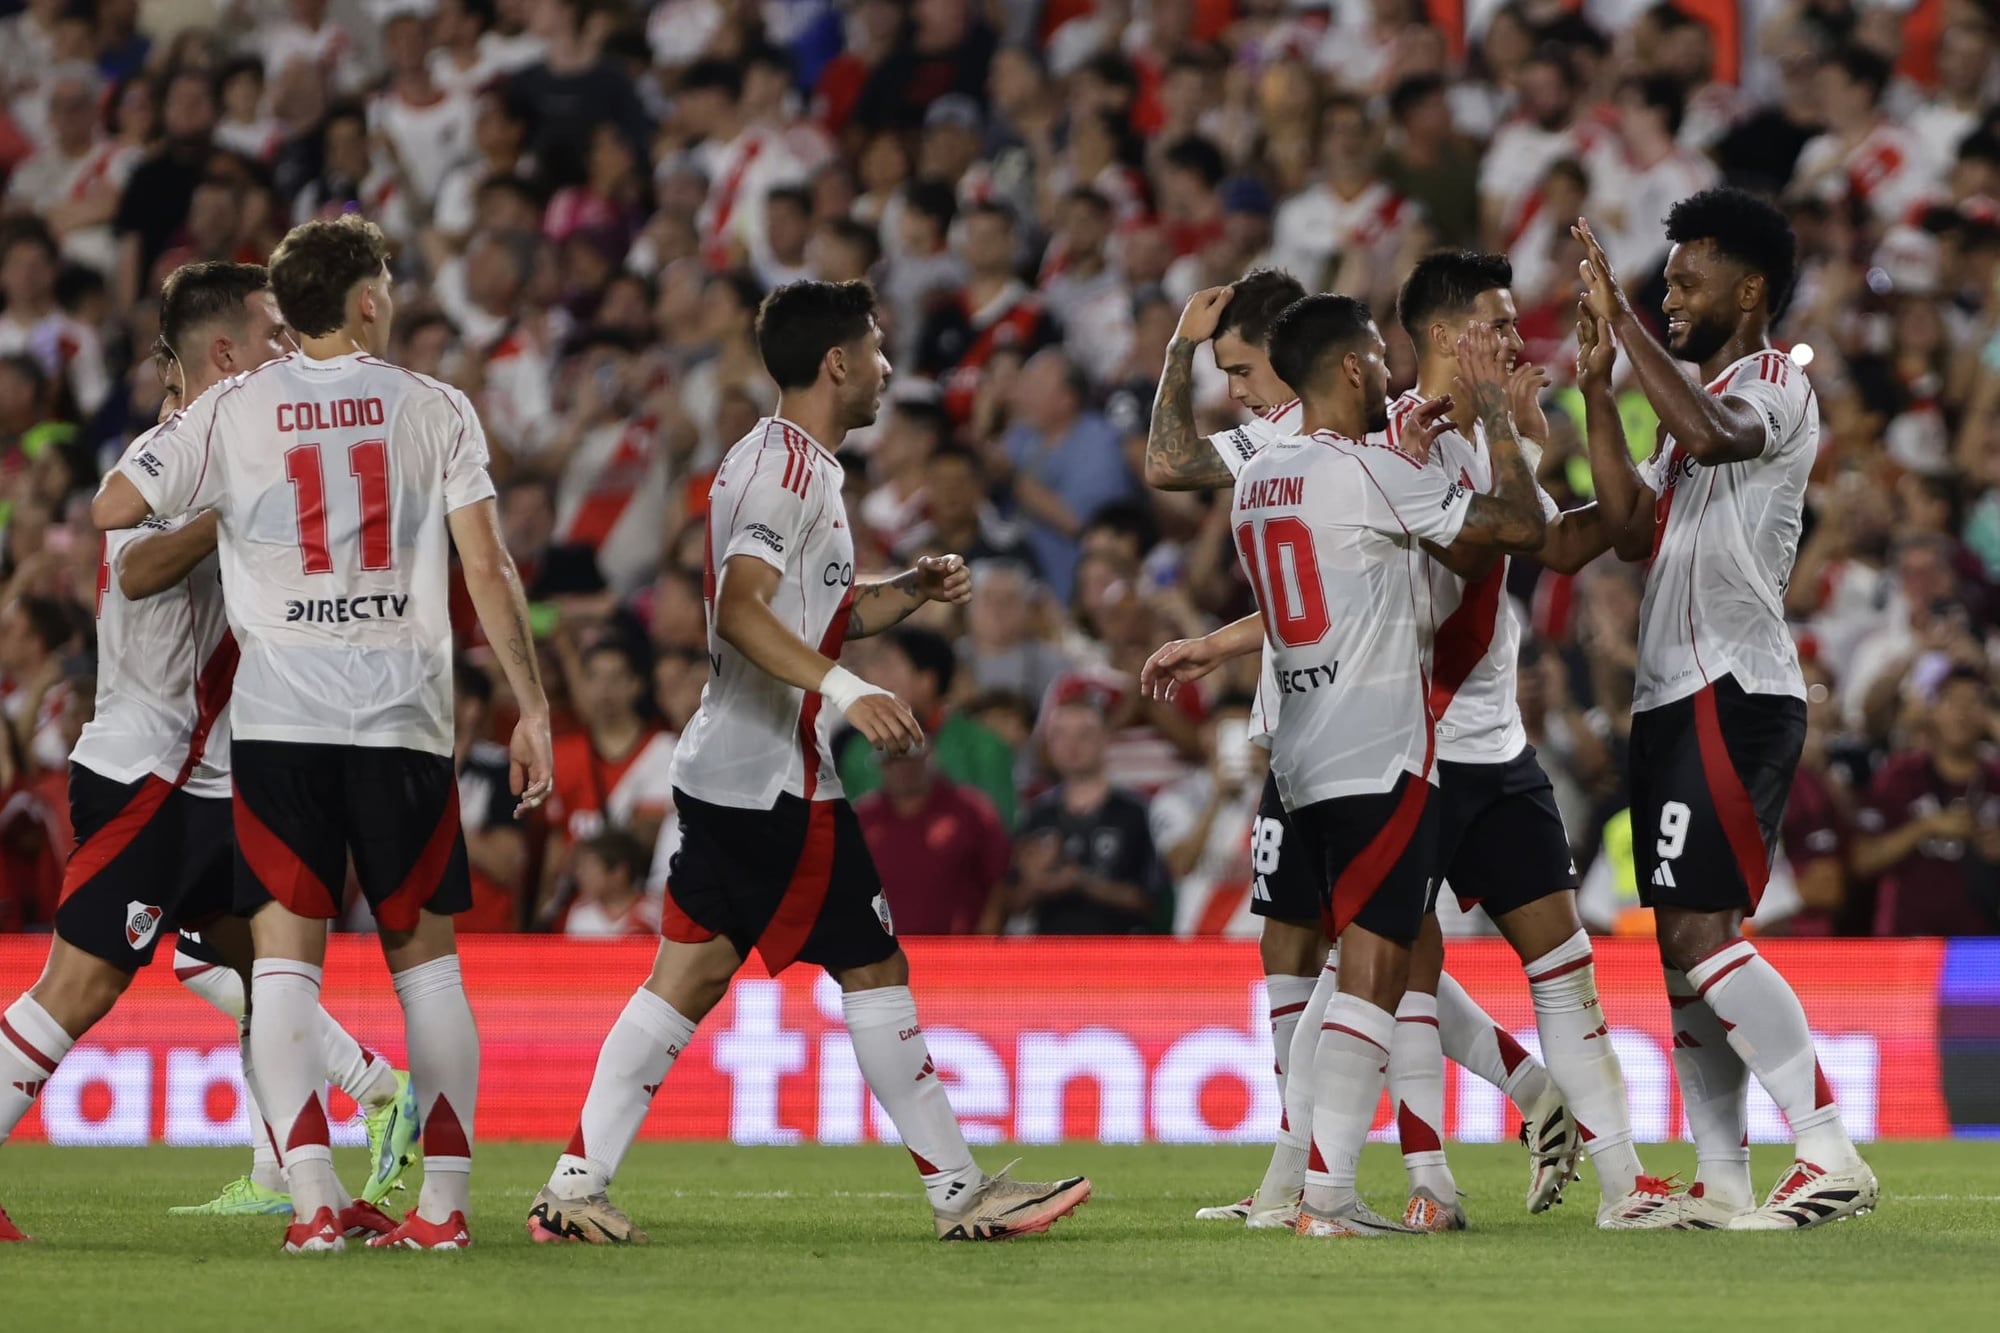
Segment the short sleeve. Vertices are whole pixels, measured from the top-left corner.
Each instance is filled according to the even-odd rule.
[[[1214,450],[1233,478],[1239,477],[1246,463],[1259,452],[1272,436],[1271,428],[1260,419],[1254,419],[1238,426],[1206,437],[1208,443]]]
[[[811,489],[811,471],[800,473],[805,464],[791,451],[781,449],[764,451],[733,501],[711,500],[727,505],[727,529],[717,535],[722,539],[721,564],[739,555],[755,556],[783,574],[805,528],[806,493]]]
[[[1470,489],[1438,468],[1425,465],[1399,450],[1387,445],[1362,445],[1350,455],[1367,475],[1356,494],[1361,506],[1362,524],[1392,536],[1406,535],[1447,547],[1455,541],[1464,525],[1473,497]]]
[[[490,453],[483,427],[469,400],[457,390],[450,390],[447,400],[456,415],[451,422],[452,437],[446,448],[444,482],[445,511],[449,513],[494,496],[496,492],[489,473]]]
[[[1764,425],[1765,441],[1760,458],[1774,459],[1804,448],[1814,438],[1812,433],[1801,429],[1813,407],[1809,382],[1804,372],[1782,353],[1766,352],[1748,360],[1736,371],[1722,395],[1745,402],[1758,411]]]
[[[1176,846],[1192,832],[1199,820],[1200,809],[1181,783],[1155,795],[1148,808],[1149,831],[1156,848],[1170,848]]]
[[[223,498],[222,471],[214,445],[217,410],[226,390],[217,388],[201,396],[197,401],[133,442],[119,465],[119,471],[129,479],[155,514],[168,519],[198,509],[218,506]]]

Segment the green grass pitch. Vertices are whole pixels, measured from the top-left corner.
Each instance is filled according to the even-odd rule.
[[[1253,1148],[1059,1146],[1026,1149],[1023,1170],[1037,1177],[1084,1170],[1097,1185],[1094,1200],[1048,1235],[994,1246],[940,1246],[903,1152],[894,1148],[739,1149],[718,1145],[640,1145],[625,1165],[616,1195],[656,1243],[628,1249],[529,1245],[520,1223],[556,1152],[552,1145],[482,1145],[475,1178],[474,1251],[465,1255],[376,1254],[288,1258],[279,1253],[280,1218],[170,1220],[168,1205],[198,1201],[246,1166],[246,1153],[215,1150],[60,1150],[19,1143],[0,1152],[0,1201],[39,1243],[0,1247],[0,1327],[9,1330],[492,1330],[496,1329],[811,1330],[1119,1329],[1380,1328],[1402,1330],[1870,1329],[1991,1326],[2000,1259],[2000,1143],[1877,1144],[1867,1151],[1884,1185],[1876,1214],[1802,1235],[1600,1234],[1592,1229],[1595,1188],[1588,1171],[1565,1205],[1537,1218],[1521,1210],[1526,1158],[1515,1146],[1458,1146],[1452,1159],[1475,1229],[1467,1234],[1369,1242],[1318,1242],[1191,1220],[1194,1207],[1239,1197],[1260,1174],[1265,1153]],[[1385,1212],[1402,1202],[1403,1177],[1393,1148],[1369,1148],[1362,1187]],[[1680,1144],[1646,1152],[1650,1169],[1692,1172],[1692,1148]],[[1782,1149],[1758,1149],[1754,1177],[1766,1189],[1786,1159]],[[980,1156],[991,1170],[1013,1154],[989,1147]],[[343,1155],[349,1183],[360,1175],[358,1153]]]

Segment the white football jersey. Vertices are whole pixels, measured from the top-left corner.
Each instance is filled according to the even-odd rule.
[[[94,717],[84,726],[70,755],[72,761],[114,782],[131,783],[151,774],[203,797],[226,797],[230,794],[228,705],[238,654],[226,617],[217,555],[205,557],[181,585],[145,599],[131,601],[120,590],[115,570],[120,552],[149,533],[172,530],[188,520],[151,517],[138,528],[104,533],[98,579],[96,618],[99,659]],[[155,429],[136,438],[124,455],[128,459],[150,448]]]
[[[1735,362],[1707,386],[1709,392],[1750,402],[1765,420],[1765,448],[1757,459],[1703,467],[1669,436],[1641,473],[1656,493],[1654,548],[1642,605],[1633,709],[1643,712],[1694,695],[1711,682],[1732,674],[1746,692],[1806,697],[1796,649],[1784,616],[1783,597],[1792,572],[1801,530],[1803,497],[1816,453],[1819,427],[1816,397],[1804,373],[1782,352],[1766,349]]]
[[[720,584],[731,558],[748,555],[768,564],[782,575],[769,607],[784,627],[829,658],[839,659],[853,597],[854,547],[842,496],[843,471],[833,455],[792,422],[774,417],[764,419],[726,454],[711,486],[704,550],[704,575],[711,676],[674,755],[673,786],[698,799],[735,808],[770,809],[782,793],[812,801],[836,799],[844,795],[833,760],[832,737],[843,721],[818,693],[790,687],[762,670],[716,634],[715,612]]]
[[[231,733],[238,739],[405,748],[446,756],[453,752],[452,635],[448,609],[449,513],[494,495],[484,433],[466,396],[445,384],[358,352],[320,361],[296,352],[215,386],[119,465],[159,516],[212,507],[220,514],[220,563],[228,617],[241,649],[231,708]]]
[[[1234,478],[1239,478],[1245,465],[1269,442],[1297,433],[1303,418],[1301,401],[1295,398],[1234,428],[1209,436],[1208,441]],[[1267,639],[1260,650],[1260,681],[1252,702],[1250,721],[1250,740],[1268,750],[1275,727],[1278,695],[1270,644]]]
[[[1511,558],[1502,555],[1476,582],[1463,579],[1435,559],[1427,562],[1436,622],[1432,654],[1431,706],[1436,720],[1437,758],[1450,762],[1499,763],[1514,759],[1528,744],[1516,697],[1520,626],[1505,585]],[[1494,479],[1484,428],[1475,421],[1472,439],[1449,427],[1434,438],[1429,465],[1474,494],[1491,493]],[[1392,403],[1389,440],[1397,444],[1404,424],[1425,399],[1411,390]],[[1552,498],[1536,488],[1545,519],[1560,513]]]
[[[1433,747],[1426,664],[1434,617],[1421,539],[1447,546],[1457,538],[1471,504],[1471,493],[1444,474],[1385,443],[1355,441],[1324,431],[1271,442],[1244,467],[1235,489],[1232,513],[1235,547],[1257,592],[1282,703],[1272,749],[1272,771],[1287,809],[1344,796],[1387,792],[1405,773],[1431,777]]]

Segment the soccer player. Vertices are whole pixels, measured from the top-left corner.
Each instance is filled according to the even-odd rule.
[[[892,579],[858,583],[836,452],[848,432],[875,421],[889,373],[868,285],[804,281],[780,287],[764,301],[755,326],[762,359],[781,390],[777,410],[727,453],[712,485],[704,560],[711,678],[676,753],[673,773],[683,841],[671,864],[662,943],[650,978],[631,998],[603,1045],[578,1127],[526,1220],[537,1242],[643,1243],[647,1238],[608,1198],[608,1187],[673,1064],[753,947],[774,975],[798,960],[821,965],[838,981],[856,1061],[918,1167],[942,1240],[996,1240],[1044,1230],[1088,1199],[1092,1185],[1082,1177],[1038,1185],[985,1174],[975,1165],[927,1049],[877,873],[834,766],[831,739],[842,717],[879,750],[902,754],[923,744],[921,729],[903,703],[836,664],[844,640],[884,632],[929,601],[965,602],[972,584],[959,556],[931,556]]]
[[[224,601],[241,650],[232,702],[237,907],[250,913],[255,950],[250,1051],[296,1215],[283,1241],[287,1252],[343,1249],[346,1236],[368,1234],[370,1246],[465,1249],[479,1043],[459,972],[451,914],[470,905],[469,875],[455,798],[448,548],[455,544],[474,605],[522,712],[510,746],[511,781],[525,809],[545,799],[552,781],[548,716],[519,581],[501,543],[483,430],[461,392],[376,358],[389,341],[395,307],[383,233],[357,215],[294,227],[272,255],[270,282],[284,320],[301,338],[301,350],[214,387],[107,477],[92,510],[106,530],[206,507],[217,511]],[[332,1170],[316,1024],[327,924],[336,914],[349,856],[375,917],[405,1022],[426,1160],[421,1197],[399,1226],[346,1194]]]
[[[1303,409],[1297,397],[1272,369],[1268,342],[1271,325],[1286,307],[1306,295],[1298,281],[1280,270],[1255,269],[1227,287],[1206,290],[1191,297],[1170,345],[1149,428],[1145,465],[1148,484],[1170,492],[1231,487],[1246,462],[1272,441],[1296,433]],[[1283,1113],[1267,1174],[1255,1194],[1238,1202],[1198,1209],[1196,1219],[1238,1221],[1259,1229],[1291,1226],[1308,1159],[1312,1079],[1289,1080],[1292,1065],[1310,1066],[1321,1017],[1337,986],[1337,957],[1330,957],[1321,916],[1319,870],[1296,844],[1274,777],[1267,775],[1253,832],[1253,912],[1264,919],[1261,943],[1272,1025],[1276,1074]],[[1520,1107],[1529,1141],[1552,1149],[1531,1156],[1530,1208],[1545,1207],[1567,1178],[1561,1129],[1568,1122],[1543,1070],[1456,982],[1445,976],[1437,1020],[1442,1052],[1504,1090]],[[1267,749],[1281,695],[1261,619],[1254,614],[1210,636],[1168,644],[1148,666],[1188,682],[1243,651],[1260,651],[1262,675],[1252,706],[1252,742]],[[1233,399],[1253,413],[1251,422],[1205,438],[1195,431],[1191,381],[1194,352],[1206,340]],[[1432,1077],[1442,1097],[1442,1064]]]
[[[175,970],[187,985],[237,1021],[240,1041],[248,1042],[241,997],[252,954],[246,924],[228,914],[232,905],[228,701],[237,652],[225,620],[214,558],[215,521],[201,516],[185,522],[152,520],[141,530],[105,534],[97,602],[98,667],[95,709],[71,755],[69,794],[77,845],[68,863],[48,961],[39,982],[0,1016],[0,1142],[4,1141],[71,1048],[115,1003],[165,938],[182,926],[205,927],[205,937],[183,936]],[[262,267],[215,261],[179,267],[163,285],[160,308],[162,355],[174,403],[285,353],[287,341]],[[366,1108],[375,1166],[363,1196],[383,1198],[402,1176],[417,1128],[408,1079],[377,1059],[322,1010],[317,1016],[323,1074],[330,1074]],[[254,1169],[207,1204],[171,1210],[176,1213],[282,1213],[290,1210],[274,1153],[261,1129],[253,1133]],[[148,431],[130,445],[128,457],[147,451],[155,432]],[[0,1239],[22,1238],[0,1213]]]
[[[1369,438],[1388,428],[1386,348],[1365,306],[1349,297],[1319,294],[1294,303],[1271,326],[1271,368],[1303,398],[1302,434],[1269,444],[1244,465],[1231,509],[1237,550],[1256,593],[1283,702],[1273,738],[1272,765],[1295,835],[1312,847],[1321,869],[1323,915],[1340,951],[1337,991],[1325,1009],[1314,1055],[1311,1148],[1297,1230],[1314,1237],[1362,1237],[1412,1233],[1368,1210],[1355,1189],[1355,1169],[1380,1095],[1415,941],[1429,902],[1438,809],[1431,796],[1435,749],[1427,670],[1432,595],[1420,540],[1445,548],[1462,537],[1506,549],[1538,548],[1546,528],[1533,478],[1516,440],[1499,337],[1477,325],[1462,335],[1458,370],[1487,434],[1494,475],[1494,492],[1482,495],[1422,462],[1452,400],[1427,403],[1404,427],[1417,457]]]
[[[1796,241],[1782,212],[1745,192],[1725,188],[1696,193],[1669,213],[1665,347],[1646,331],[1584,219],[1574,229],[1586,251],[1579,337],[1590,463],[1603,522],[1625,561],[1650,561],[1639,628],[1629,772],[1636,872],[1642,901],[1653,909],[1675,1029],[1674,1060],[1700,1164],[1693,1186],[1623,1220],[1631,1227],[1766,1230],[1803,1228],[1873,1210],[1877,1179],[1855,1150],[1815,1054],[1805,1013],[1792,989],[1741,933],[1742,919],[1757,909],[1806,730],[1805,686],[1783,608],[1819,433],[1816,397],[1800,368],[1770,344],[1770,323],[1782,312],[1796,273]],[[1759,1208],[1751,1192],[1746,1131],[1747,1074],[1753,1071],[1792,1126],[1797,1158]],[[1643,470],[1632,463],[1611,391],[1611,371],[1619,346],[1662,424],[1661,446]],[[1676,362],[1697,366],[1698,381]]]

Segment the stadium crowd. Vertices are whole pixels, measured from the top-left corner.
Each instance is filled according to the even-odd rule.
[[[667,764],[706,679],[701,516],[719,455],[776,402],[750,333],[761,293],[795,277],[874,280],[895,368],[891,410],[844,453],[860,573],[950,550],[973,563],[976,597],[849,648],[844,663],[910,702],[934,741],[925,757],[882,760],[856,735],[839,758],[904,933],[1253,933],[1250,834],[1265,757],[1244,741],[1254,667],[1165,705],[1140,697],[1135,674],[1154,648],[1250,609],[1217,501],[1147,487],[1143,443],[1166,346],[1187,296],[1267,264],[1374,304],[1405,387],[1412,353],[1390,316],[1401,275],[1439,244],[1507,252],[1530,357],[1554,373],[1542,483],[1566,507],[1589,498],[1572,378],[1577,214],[1589,214],[1631,291],[1657,306],[1668,204],[1720,179],[1780,198],[1801,237],[1802,283],[1778,332],[1817,390],[1824,430],[1788,610],[1811,683],[1810,732],[1761,926],[1806,935],[2000,932],[2000,762],[1992,680],[2000,629],[2000,3],[1441,1],[1377,0],[323,0],[0,0],[0,931],[48,927],[68,845],[65,759],[93,700],[93,601],[105,575],[86,503],[101,473],[159,410],[155,295],[166,272],[194,258],[260,262],[292,222],[360,209],[398,242],[398,361],[465,389],[491,434],[504,523],[561,707],[557,797],[525,827],[506,814],[506,689],[465,611],[458,689],[460,799],[479,901],[460,929],[652,932],[675,828]],[[1511,589],[1525,623],[1521,704],[1575,847],[1593,929],[1637,928],[1623,773],[1641,579],[1608,557],[1570,578],[1516,560]],[[1211,430],[1237,419],[1226,381],[1202,353],[1196,395]],[[1650,453],[1649,407],[1626,395],[1627,436]]]

